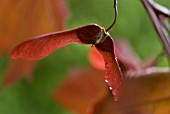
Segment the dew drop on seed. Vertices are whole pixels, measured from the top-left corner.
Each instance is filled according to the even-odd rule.
[[[108,80],[106,78],[105,82],[108,83]]]
[[[110,90],[112,90],[112,87],[109,87]]]

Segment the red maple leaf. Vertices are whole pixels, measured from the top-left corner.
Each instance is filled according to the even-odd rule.
[[[65,25],[65,23],[69,16],[69,11],[65,0],[43,0],[45,1],[37,0],[38,1],[30,0],[18,0],[17,2],[13,1],[0,1],[0,12],[1,16],[0,23],[1,23],[0,28],[0,56],[2,56],[13,47],[17,43],[35,35],[42,34],[49,32],[63,30]],[[22,60],[10,60],[7,68],[6,71],[4,79],[4,85],[9,85],[22,78],[22,77],[27,78],[32,76],[32,71],[34,70],[35,64],[37,62],[30,62]]]

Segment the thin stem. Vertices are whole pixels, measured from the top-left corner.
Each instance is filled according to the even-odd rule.
[[[164,74],[169,74],[169,68],[165,67],[164,68],[158,67],[149,67],[149,68],[138,70],[140,71],[129,71],[127,72],[125,77],[132,77],[130,78],[135,77],[139,77],[154,76],[156,75],[159,76],[157,75],[162,76]]]
[[[164,48],[165,49],[169,59],[170,59],[170,41],[169,37],[167,33],[163,27],[159,19],[158,20],[158,16],[161,14],[165,14],[161,12],[157,13],[159,12],[155,12],[154,7],[155,4],[153,4],[153,0],[141,0],[152,21],[157,32],[160,37],[161,40]]]
[[[164,51],[160,51],[162,52],[160,53],[154,58],[153,58],[146,62],[142,65],[142,69],[144,69],[157,65],[160,61],[162,57],[166,54],[165,50],[162,50]]]
[[[107,32],[115,25],[118,15],[117,2],[117,0],[114,0],[114,5],[115,13],[115,17],[113,23],[106,29],[106,33]]]
[[[170,32],[170,25],[168,21],[169,20],[165,20],[164,25],[169,32]]]

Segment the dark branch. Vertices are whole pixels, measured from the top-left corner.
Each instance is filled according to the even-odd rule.
[[[106,29],[106,33],[107,32],[115,25],[118,15],[117,2],[117,0],[114,0],[114,5],[115,13],[115,17],[113,23]]]
[[[164,18],[169,18],[170,10],[168,10],[168,9],[164,7],[159,5],[152,0],[141,0],[152,21],[157,32],[160,37],[161,40],[164,48],[167,54],[169,59],[170,59],[170,40],[168,35],[166,29],[165,29],[162,21],[163,21],[167,20]],[[162,17],[163,17],[163,19],[159,18]]]

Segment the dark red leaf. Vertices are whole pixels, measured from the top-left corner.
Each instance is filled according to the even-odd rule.
[[[0,0],[0,15],[1,13],[0,20],[0,48],[0,55],[3,55],[17,43],[27,39],[28,38],[33,36],[50,32],[55,31],[63,30],[65,26],[66,20],[68,20],[69,15],[69,11],[67,5],[67,0],[20,0],[14,1],[8,0],[6,1]]]
[[[46,0],[44,1],[45,3],[45,7],[46,5],[48,12],[48,14],[51,18],[52,23],[53,21],[53,25],[57,31],[62,30],[64,30],[65,24],[66,24],[65,21],[68,20],[68,19],[70,15],[69,8],[68,10],[67,4],[67,0]]]
[[[100,26],[94,24],[90,24],[88,25],[87,25],[70,30],[58,32],[56,32],[40,36],[34,38],[26,41],[20,44],[13,49],[11,53],[11,58],[15,59],[20,58],[24,59],[35,60],[43,58],[47,56],[53,52],[57,49],[64,46],[74,42],[78,43],[93,44],[95,36],[100,32],[101,28]]]
[[[123,91],[123,79],[122,74],[120,70],[120,68],[118,64],[117,59],[114,54],[113,52],[114,48],[113,41],[111,37],[112,36],[106,36],[108,37],[104,40],[105,41],[99,44],[96,44],[96,47],[101,55],[102,55],[105,62],[105,80],[108,84],[110,88],[111,91],[112,89],[112,93],[114,96],[115,101],[117,101],[121,95]]]
[[[101,99],[107,94],[107,88],[105,83],[104,82],[104,76],[103,78],[104,73],[103,71],[90,68],[84,68],[80,69],[72,69],[68,76],[67,80],[65,80],[63,84],[56,89],[54,93],[54,99],[55,99],[63,105],[71,109],[76,112],[81,114],[85,114],[89,108],[90,107],[92,106]],[[113,96],[112,99],[113,101]]]
[[[126,87],[122,96],[121,100],[118,102],[113,102],[112,98],[113,97],[109,94],[102,99],[97,103],[94,105],[92,114],[155,114],[153,113],[160,114],[169,114],[170,110],[169,105],[170,107],[170,85],[169,87],[170,79],[170,73],[168,69],[163,69],[155,68],[155,71],[151,72],[149,68],[148,71],[151,73],[148,73],[146,69],[142,71],[140,76],[137,76],[138,74],[137,75],[127,79],[125,83],[126,83]],[[134,78],[134,77],[138,77],[139,78]]]
[[[65,26],[66,20],[68,20],[69,16],[69,10],[67,6],[67,0],[20,0],[14,1],[8,0],[6,1],[0,0],[0,31],[0,57],[2,56],[14,46],[17,42],[21,42],[27,38],[37,35],[55,31],[63,30]],[[34,69],[35,65],[35,61],[13,60],[9,62],[4,75],[3,85],[5,86],[10,85],[14,83],[22,78],[32,79],[32,72]]]

